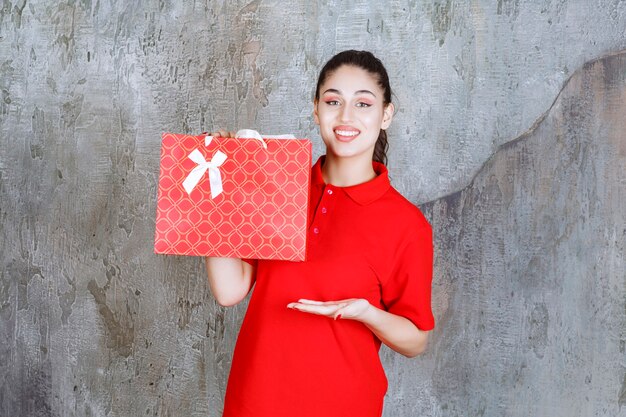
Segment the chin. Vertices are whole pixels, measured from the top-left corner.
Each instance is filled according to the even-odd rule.
[[[332,153],[333,156],[337,158],[348,159],[368,158],[371,159],[367,150],[359,151],[352,151],[340,150],[329,148],[327,148],[327,153]]]
[[[375,143],[369,148],[358,147],[353,143],[347,143],[332,141],[324,141],[326,148],[326,153],[331,154],[336,157],[341,158],[350,158],[367,157],[367,155],[370,155],[370,159],[374,151]]]

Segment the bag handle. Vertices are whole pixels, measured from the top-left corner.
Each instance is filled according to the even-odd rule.
[[[251,129],[241,129],[235,133],[235,138],[250,138],[255,139],[259,141],[263,144],[263,148],[267,150],[267,144],[259,132],[255,130]],[[295,139],[295,136],[290,134],[286,134],[282,135],[272,135],[267,137],[278,139]],[[206,132],[202,133],[208,136],[205,137],[205,146],[209,146],[214,136],[209,136]]]
[[[250,129],[242,129],[236,132],[235,137],[238,138],[252,138],[260,141],[263,145],[264,149],[267,149],[267,145],[263,138],[259,133],[258,131]]]

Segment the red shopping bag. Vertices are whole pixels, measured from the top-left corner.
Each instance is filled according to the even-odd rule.
[[[163,133],[162,142],[155,239],[155,253],[168,254],[290,260],[295,261],[305,260],[306,246],[306,232],[309,198],[311,162],[311,144],[308,139],[248,138],[226,138],[203,135],[196,136],[168,133]]]

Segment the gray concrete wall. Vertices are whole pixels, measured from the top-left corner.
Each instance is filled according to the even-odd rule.
[[[218,127],[251,127],[266,133],[295,133],[313,138],[315,157],[324,151],[310,113],[315,77],[325,60],[343,48],[371,49],[388,65],[399,110],[391,130],[390,172],[397,188],[426,211],[435,229],[436,257],[433,296],[438,325],[427,354],[410,360],[384,348],[381,353],[390,381],[384,416],[626,416],[626,276],[625,272],[626,134],[626,41],[626,3],[618,0],[562,1],[301,1],[279,2],[69,1],[3,0],[0,11],[0,416],[219,416],[236,335],[247,305],[221,309],[211,296],[200,259],[156,256],[152,250],[161,131],[198,132]]]

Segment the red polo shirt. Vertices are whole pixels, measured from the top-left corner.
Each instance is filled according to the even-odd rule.
[[[374,306],[408,318],[421,330],[430,330],[435,326],[431,308],[432,246],[431,228],[419,209],[397,192],[390,184],[386,166],[373,162],[377,177],[365,183],[348,187],[338,187],[324,183],[321,168],[324,159],[323,155],[312,168],[307,257],[306,262],[271,261],[263,260],[256,262],[256,282],[236,344],[225,399],[224,417],[344,417],[348,416],[379,417],[382,413],[384,396],[387,389],[387,380],[379,358],[380,341],[363,323],[348,319],[339,320],[286,308],[287,304],[302,298],[325,301],[364,297]]]

